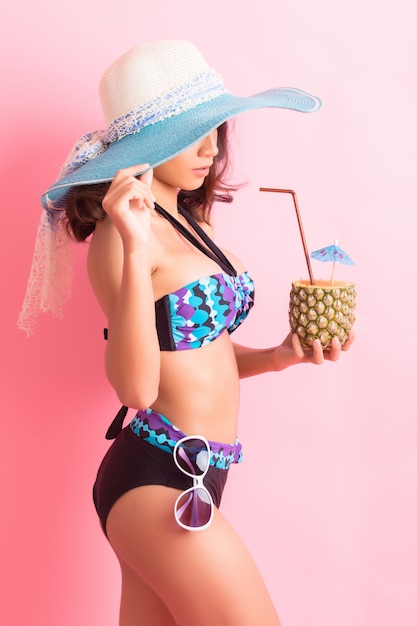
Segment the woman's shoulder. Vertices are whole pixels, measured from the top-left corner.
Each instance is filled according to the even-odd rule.
[[[116,264],[119,256],[123,261],[123,247],[122,240],[119,233],[112,222],[109,218],[106,218],[96,223],[95,229],[89,244],[88,259],[88,271],[92,270],[94,272],[111,260]]]
[[[106,314],[108,313],[109,304],[119,289],[121,284],[123,268],[123,247],[122,240],[119,233],[109,218],[105,218],[104,220],[97,222],[95,229],[90,241],[87,259],[87,271],[90,282],[101,307]]]

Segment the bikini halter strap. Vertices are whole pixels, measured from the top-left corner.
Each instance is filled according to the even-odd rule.
[[[184,209],[178,205],[178,212],[183,216],[198,235],[201,241],[194,236],[189,230],[172,215],[159,205],[155,203],[155,210],[169,221],[179,233],[203,253],[214,261],[228,274],[233,276],[237,276],[237,272],[231,263],[223,253],[207,234],[194,218]],[[203,241],[205,245],[200,242]]]

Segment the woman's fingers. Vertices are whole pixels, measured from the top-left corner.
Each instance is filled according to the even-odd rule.
[[[307,347],[303,346],[300,339],[296,333],[290,333],[279,347],[281,361],[284,348],[284,354],[292,354],[286,357],[289,364],[293,365],[297,363],[309,363],[317,365],[321,365],[325,361],[338,361],[342,351],[348,350],[354,339],[353,333],[351,333],[342,348],[340,341],[337,337],[333,338],[329,347],[324,349],[319,339],[314,340],[311,346]]]
[[[150,209],[154,208],[155,199],[151,189],[153,177],[153,170],[146,164],[129,167],[118,171],[115,176],[103,201],[103,207],[107,212],[121,202],[124,204],[129,201],[133,208],[141,208],[145,206]],[[144,173],[137,177],[139,172],[142,172],[148,168]]]
[[[351,330],[347,339],[345,343],[343,344],[342,349],[343,351],[347,351],[355,340],[355,334],[353,330]]]
[[[291,336],[292,348],[295,355],[295,356],[301,360],[305,357],[305,354],[299,338],[297,334],[292,332]]]
[[[313,354],[312,355],[312,359],[313,363],[319,365],[323,363],[324,359],[324,355],[323,348],[319,339],[315,339],[312,345]]]
[[[297,358],[302,359],[306,362],[310,362],[318,365],[322,364],[324,360],[337,361],[339,358],[341,353],[342,347],[338,338],[333,338],[330,346],[330,350],[324,350],[322,345],[319,339],[316,339],[312,344],[311,348],[307,350],[302,347],[299,337],[294,333],[292,336],[292,348]]]
[[[150,189],[151,189],[153,178],[153,171],[148,165],[144,167],[146,167],[150,168],[146,171],[141,175],[140,174],[139,180],[145,184]]]
[[[152,171],[149,164],[140,164],[119,170],[118,171],[113,179],[115,180],[122,177],[129,177],[129,176],[142,178],[142,177],[150,172],[152,176]],[[152,183],[152,177],[151,180]]]
[[[125,242],[145,243],[149,241],[149,237],[151,221],[151,211],[155,206],[155,198],[151,188],[153,177],[153,172],[148,164],[142,164],[119,170],[112,181],[106,194],[102,201],[102,207],[111,220]]]
[[[325,356],[328,360],[332,361],[336,361],[339,359],[341,351],[341,345],[339,339],[336,337],[334,337],[331,342],[330,346],[330,350],[327,350]]]

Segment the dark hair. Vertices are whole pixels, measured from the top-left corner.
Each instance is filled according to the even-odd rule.
[[[190,213],[195,219],[204,221],[208,223],[211,209],[215,201],[230,203],[234,199],[231,193],[239,187],[229,185],[226,180],[230,165],[230,157],[228,139],[228,123],[224,122],[218,129],[218,136],[217,140],[218,152],[209,173],[201,187],[193,191],[179,191],[178,200],[182,207]],[[85,241],[94,231],[96,222],[104,219],[106,215],[102,207],[102,201],[109,188],[111,181],[108,182],[76,186],[68,194],[64,222],[70,237],[79,242]]]

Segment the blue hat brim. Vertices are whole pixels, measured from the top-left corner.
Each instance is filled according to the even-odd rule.
[[[108,145],[106,150],[78,168],[78,169],[55,182],[42,196],[42,203],[45,209],[63,210],[65,206],[65,197],[72,187],[109,181],[113,179],[118,170],[141,164],[148,164],[153,168],[173,158],[200,140],[226,121],[245,111],[264,108],[274,108],[287,109],[305,113],[317,111],[322,104],[318,98],[300,90],[292,88],[276,88],[247,97],[241,97],[226,93],[212,100],[195,106],[191,109],[146,127],[135,133],[126,136]],[[142,173],[138,168],[138,175]]]

